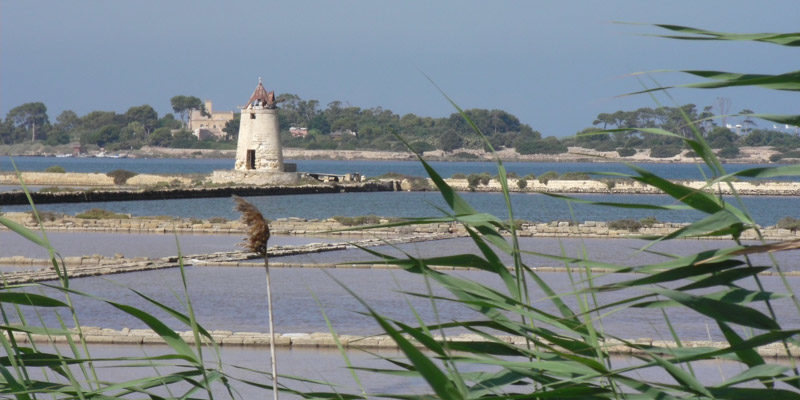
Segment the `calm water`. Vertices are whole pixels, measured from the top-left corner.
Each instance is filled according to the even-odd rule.
[[[49,166],[60,165],[70,172],[109,172],[116,169],[124,169],[140,173],[172,174],[179,173],[209,173],[215,170],[233,169],[233,159],[132,159],[84,158],[26,157],[12,157],[18,169],[25,171],[43,171]],[[343,174],[353,172],[358,172],[365,176],[370,177],[392,172],[415,176],[428,176],[418,161],[342,161],[320,160],[286,160],[297,164],[299,171]],[[569,172],[610,172],[631,173],[630,169],[622,163],[588,163],[572,162],[556,163],[508,162],[503,164],[509,172],[514,172],[522,176],[532,173],[538,176],[546,171]],[[638,166],[648,169],[663,177],[674,179],[698,179],[702,178],[700,165],[689,164],[640,163]],[[436,162],[429,163],[444,177],[449,177],[456,173],[466,174],[487,172],[494,175],[498,172],[493,162]],[[734,172],[749,168],[767,166],[760,164],[728,164],[724,166],[728,172]],[[0,156],[0,171],[13,171],[10,156]]]
[[[369,318],[359,314],[364,308],[341,285],[353,288],[360,297],[378,310],[393,318],[413,323],[414,316],[405,301],[410,302],[426,322],[438,321],[428,300],[402,295],[400,291],[426,293],[425,285],[419,276],[398,270],[366,269],[311,269],[283,268],[273,270],[274,293],[277,329],[281,332],[301,332],[328,331],[321,314],[320,303],[340,333],[361,334],[378,332],[376,324]],[[264,270],[259,267],[194,267],[187,269],[189,291],[202,322],[207,328],[240,331],[266,331],[265,311]],[[179,270],[171,269],[75,279],[71,283],[73,289],[90,292],[99,297],[148,309],[164,318],[177,329],[186,329],[123,287],[133,288],[180,309],[182,302],[174,294],[181,286]],[[594,260],[631,265],[667,260],[662,256],[636,252],[645,242],[632,240],[522,238],[522,249],[551,254],[563,254],[579,257],[584,250]],[[629,337],[668,338],[659,312],[649,309],[638,309],[612,314],[602,318],[608,333]],[[81,314],[81,322],[86,325],[116,328],[145,326],[140,322],[116,311],[103,302],[77,296],[74,300]],[[427,257],[476,251],[468,239],[452,239],[425,243],[415,243],[377,250],[398,254],[400,250],[413,256]],[[683,338],[702,339],[716,332],[713,327],[707,327],[696,315],[684,312],[670,317]],[[283,262],[344,262],[373,259],[361,251],[342,251],[272,259]],[[728,241],[677,241],[658,245],[651,250],[662,253],[686,254],[729,245]],[[140,241],[138,235],[108,234],[106,240],[118,242],[117,250],[135,257],[154,241]],[[465,320],[476,316],[475,312],[450,302],[437,304],[440,317],[449,320]],[[182,238],[182,247],[192,247],[191,241],[201,239],[200,247],[207,251],[230,250],[235,234],[218,241],[204,241],[203,236]],[[786,299],[775,301],[777,315],[788,316],[782,323],[800,327],[800,317]],[[542,277],[558,292],[572,292],[572,287],[566,273],[543,273]],[[85,245],[99,240],[96,234],[75,234],[61,240],[63,245]],[[497,277],[478,271],[466,271],[457,275],[500,287]],[[800,270],[798,252],[779,253],[779,260],[787,270]],[[629,291],[600,294],[600,303],[609,303],[633,295]],[[767,290],[785,292],[777,277],[762,277]],[[545,310],[556,312],[538,288],[532,287],[531,292]],[[561,264],[538,257],[526,256],[524,260],[532,266]],[[635,275],[606,275],[597,282],[632,279]],[[800,283],[800,278],[792,277],[788,279],[792,287]],[[51,314],[44,317],[47,323],[57,323]],[[768,260],[755,258],[756,265]],[[435,289],[434,294],[445,294],[441,289]],[[152,235],[165,241],[165,236]]]
[[[279,374],[297,376],[338,385],[335,390],[341,393],[358,393],[359,390],[339,351],[327,349],[290,349],[278,348],[276,352]],[[220,347],[223,371],[238,378],[261,383],[269,383],[264,375],[248,371],[269,371],[269,354],[267,348]],[[429,389],[423,380],[359,370],[357,373],[368,394],[386,393],[406,395],[429,393]],[[90,351],[93,356],[99,358],[156,356],[171,353],[166,346],[152,345],[146,346],[124,345],[90,345]],[[695,374],[699,380],[708,385],[720,383],[744,370],[739,365],[722,361],[692,363]],[[403,356],[396,351],[372,350],[370,352],[350,351],[348,356],[354,366],[367,368],[384,369],[395,367],[378,357],[397,358]],[[113,381],[123,381],[152,376],[152,368],[122,368],[111,363],[95,363],[102,380]],[[271,392],[240,383],[234,380],[232,384],[240,398],[248,399],[271,398]],[[332,388],[328,386],[284,379],[282,383],[298,390],[331,392]],[[660,371],[652,369],[642,369],[628,375],[635,379],[669,381],[669,377]],[[624,357],[612,357],[612,367],[619,368],[634,365],[634,360]],[[224,388],[217,384],[214,394],[220,398],[230,398]],[[458,366],[462,372],[479,371],[475,367],[463,364]],[[210,358],[209,365],[217,368],[212,352],[207,352],[206,357]],[[70,350],[64,346],[57,346],[62,354],[70,354]],[[280,398],[300,398],[287,393],[281,393]],[[170,371],[169,367],[159,369],[163,371]],[[517,392],[524,389],[517,387]],[[43,351],[51,350],[44,347]]]
[[[355,216],[371,214],[390,217],[442,216],[436,207],[447,207],[438,192],[377,192],[365,193],[264,196],[248,197],[262,212],[267,218],[275,219],[284,217],[325,218],[336,216]],[[511,194],[514,218],[534,221],[573,220],[580,221],[608,221],[625,218],[639,219],[650,216],[669,222],[690,222],[701,218],[702,214],[692,211],[624,209],[573,203],[572,210],[564,200],[537,194]],[[36,207],[41,210],[59,212],[73,215],[96,207],[137,216],[165,215],[192,218],[222,217],[234,220],[240,216],[233,210],[233,201],[227,198],[193,199],[84,203],[43,204]],[[781,218],[787,216],[800,217],[800,201],[794,197],[743,197],[744,206],[761,226],[773,225]],[[467,192],[460,194],[477,210],[507,219],[507,213],[502,196],[498,193],[475,193]],[[658,205],[673,205],[675,201],[665,195],[615,195],[593,194],[574,196],[583,200]],[[29,211],[29,206],[0,206],[0,212]]]
[[[402,294],[407,292],[429,293],[423,280],[417,275],[395,270],[347,269],[272,269],[274,309],[276,330],[280,332],[328,332],[322,314],[323,309],[339,334],[372,334],[381,332],[379,326],[369,317],[362,315],[364,307],[340,285],[353,289],[362,300],[387,317],[414,324],[417,318],[411,308],[427,323],[475,319],[478,313],[456,303],[439,300],[435,314],[428,299]],[[217,329],[266,332],[266,298],[264,269],[260,268],[191,267],[186,270],[189,292],[199,320],[206,328]],[[123,286],[137,290],[171,307],[184,310],[180,272],[176,269],[129,273],[105,277],[91,277],[71,280],[71,289],[79,291],[87,291],[96,296],[148,310],[177,330],[189,329]],[[607,333],[628,338],[647,337],[666,340],[671,338],[658,309],[626,309],[604,315],[602,322]],[[100,301],[75,295],[71,297],[78,310],[81,323],[88,326],[145,328],[144,324]],[[682,339],[690,340],[717,339],[721,338],[713,322],[685,310],[673,312],[668,312],[671,322]],[[800,317],[788,299],[778,299],[773,304],[784,328],[800,329]],[[557,293],[570,293],[573,289],[565,273],[543,273],[542,277]],[[620,292],[608,292],[597,295],[600,304],[607,304],[641,294],[637,289]],[[455,275],[483,282],[502,291],[498,278],[482,272],[470,271]],[[537,306],[550,313],[558,312],[540,289],[531,286],[530,293]],[[768,291],[785,292],[778,277],[763,277],[762,282]],[[596,280],[600,283],[634,278],[634,275],[609,275]],[[48,324],[58,324],[52,314],[43,314],[43,321]],[[446,295],[445,291],[433,285],[433,295]],[[575,298],[568,296],[564,300],[575,308]],[[800,281],[792,276],[788,282],[795,287]],[[743,281],[742,286],[753,288],[753,282]],[[44,292],[57,297],[61,296],[49,289]],[[31,313],[29,321],[38,321]]]

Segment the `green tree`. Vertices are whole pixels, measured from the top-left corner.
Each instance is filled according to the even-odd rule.
[[[744,109],[738,113],[744,117],[741,123],[743,132],[746,134],[750,132],[753,128],[757,126],[757,124],[750,115],[754,114],[754,111],[748,109]]]
[[[138,122],[144,129],[146,134],[150,133],[158,126],[158,113],[149,105],[145,105],[130,107],[124,115],[125,123]]]
[[[439,139],[439,148],[445,151],[452,151],[458,148],[461,148],[463,144],[462,138],[453,130],[447,130]]]
[[[209,115],[205,109],[204,103],[198,98],[194,96],[189,96],[179,95],[171,98],[170,100],[173,111],[180,115],[184,128],[188,123],[188,118],[193,110],[199,110],[202,114],[207,116]]]
[[[226,122],[225,126],[222,130],[226,133],[225,140],[228,141],[237,140],[239,130],[241,113],[236,113],[233,119]]]
[[[31,102],[20,105],[14,108],[9,111],[6,117],[6,121],[14,128],[21,128],[26,132],[30,132],[31,140],[41,139],[46,137],[46,130],[49,124],[49,120],[46,106],[41,102]],[[37,134],[37,127],[39,131]]]

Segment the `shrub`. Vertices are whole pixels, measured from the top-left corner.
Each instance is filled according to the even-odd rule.
[[[776,227],[780,229],[787,229],[795,233],[800,227],[800,220],[792,217],[787,216],[780,219],[777,224]]]
[[[481,157],[475,154],[466,152],[457,152],[452,155],[452,157],[460,159],[466,159],[471,160],[478,159]]]
[[[682,149],[680,146],[672,145],[657,145],[652,147],[650,152],[650,156],[654,158],[668,158],[673,157],[681,153]]]
[[[784,155],[780,153],[775,153],[770,156],[769,159],[772,162],[777,162],[784,158]]]
[[[527,186],[527,180],[523,178],[521,178],[517,180],[517,187],[520,189],[525,189]]]
[[[661,222],[658,219],[653,216],[649,216],[641,219],[640,220],[641,225],[646,228],[650,228],[654,226],[656,224]]]
[[[128,219],[131,217],[126,214],[119,214],[108,210],[97,208],[93,208],[82,213],[77,214],[75,218],[88,219]]]
[[[474,188],[478,186],[480,183],[481,177],[479,174],[471,173],[466,177],[468,184],[469,188]]]
[[[523,179],[529,180],[533,180],[537,177],[534,174],[530,173],[523,177]]]
[[[45,211],[38,211],[38,215],[40,220],[44,222],[50,221],[51,222],[64,217],[64,214],[55,212]],[[30,221],[34,223],[38,223],[35,215],[32,211],[28,213],[30,217]]]
[[[120,185],[124,185],[127,181],[129,179],[139,174],[134,172],[126,170],[121,169],[117,169],[107,173],[107,177],[108,176],[113,178],[115,184]]]
[[[540,175],[539,174],[538,181],[542,184],[547,185],[547,184],[551,179],[555,179],[559,177],[558,173],[554,171],[548,171],[544,173]]]
[[[456,173],[451,176],[451,179],[466,179],[466,175],[462,173]]]
[[[57,165],[53,165],[46,168],[44,172],[53,173],[64,173],[66,172],[64,168],[61,166]]]
[[[561,175],[559,179],[564,180],[587,180],[591,179],[589,175],[585,173],[579,172],[567,172],[562,175]]]
[[[612,190],[616,185],[617,181],[616,179],[608,179],[603,181],[605,183],[608,190]]]
[[[488,185],[492,178],[492,177],[490,174],[486,173],[481,173],[480,175],[479,173],[479,178],[480,184],[484,185],[484,186]]]
[[[377,216],[373,215],[368,215],[364,216],[349,217],[343,216],[334,216],[333,219],[339,223],[346,226],[376,225],[380,223],[381,218]]]
[[[643,226],[641,222],[631,219],[619,219],[621,220],[610,221],[608,224],[609,229],[618,230],[627,230],[631,232],[638,232]]]
[[[617,148],[617,153],[622,157],[627,157],[635,155],[637,152],[634,148],[628,147]]]
[[[740,150],[737,146],[731,145],[724,147],[718,152],[718,156],[724,158],[735,158],[739,156],[740,154]]]
[[[225,218],[221,217],[213,217],[208,219],[208,222],[211,223],[215,224],[220,223],[225,223],[229,221]]]

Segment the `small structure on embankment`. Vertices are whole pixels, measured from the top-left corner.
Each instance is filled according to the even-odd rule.
[[[260,185],[293,184],[299,182],[299,175],[296,171],[296,165],[284,163],[280,138],[277,104],[273,91],[266,91],[260,77],[258,84],[247,103],[241,108],[240,123],[235,164],[233,170],[226,170],[214,171],[211,178],[212,183],[231,184],[229,183]]]

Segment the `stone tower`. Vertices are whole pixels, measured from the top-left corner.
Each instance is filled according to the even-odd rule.
[[[242,171],[275,172],[285,172],[284,167],[277,110],[274,92],[266,92],[260,77],[258,84],[248,102],[241,110],[240,123],[235,165],[235,170]]]
[[[227,184],[268,185],[292,185],[298,183],[300,176],[297,172],[297,166],[293,163],[284,163],[280,138],[280,133],[276,103],[274,92],[265,90],[260,77],[258,84],[247,104],[241,108],[240,123],[234,170],[217,170],[212,173],[211,179],[212,183]]]

